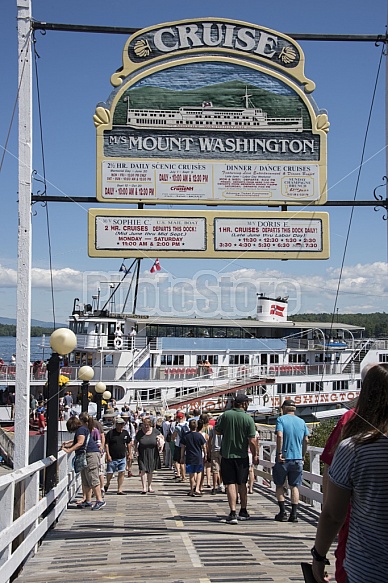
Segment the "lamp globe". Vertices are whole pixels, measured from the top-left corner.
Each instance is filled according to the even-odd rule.
[[[111,392],[109,391],[105,391],[102,396],[105,401],[109,401],[111,397]]]
[[[94,376],[94,371],[92,367],[88,366],[83,366],[79,369],[78,374],[78,379],[82,380],[83,381],[90,381]]]
[[[59,328],[53,332],[50,337],[50,345],[53,351],[61,355],[68,354],[73,351],[77,344],[77,339],[75,334],[70,329],[66,328]]]
[[[99,382],[96,383],[95,388],[95,392],[99,394],[103,394],[106,390],[106,386],[105,383],[99,381]]]

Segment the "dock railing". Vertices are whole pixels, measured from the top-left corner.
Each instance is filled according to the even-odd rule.
[[[15,572],[19,570],[30,554],[36,552],[39,544],[46,533],[52,526],[67,507],[68,502],[74,497],[80,486],[80,478],[73,473],[69,456],[63,452],[59,452],[57,461],[53,455],[21,469],[16,470],[0,477],[0,498],[1,502],[0,523],[0,561],[1,579],[2,583],[8,583]],[[58,484],[44,495],[42,491],[45,469],[53,463],[57,464]]]
[[[310,505],[320,511],[323,499],[322,490],[322,476],[320,472],[320,458],[323,448],[313,447],[309,446],[307,452],[309,455],[309,471],[303,470],[303,482],[299,489],[301,498],[304,502]],[[256,478],[262,478],[261,485],[267,487],[275,492],[276,488],[272,480],[272,468],[275,462],[276,456],[276,441],[261,441],[259,447],[259,463],[254,470]]]

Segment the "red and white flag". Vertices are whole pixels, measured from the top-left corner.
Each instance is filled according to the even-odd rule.
[[[151,273],[156,273],[154,272],[159,271],[161,270],[161,266],[158,258],[156,258],[154,263],[150,270]]]
[[[275,315],[281,317],[285,316],[284,315],[283,313],[285,308],[284,306],[280,306],[276,304],[272,304],[270,310],[270,315]]]

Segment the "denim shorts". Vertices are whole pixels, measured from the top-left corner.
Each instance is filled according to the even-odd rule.
[[[302,484],[303,460],[286,460],[284,463],[276,462],[272,469],[273,480],[276,486],[282,486],[287,478],[290,487],[300,486]]]
[[[117,460],[112,460],[111,462],[107,462],[107,474],[113,474],[116,472],[124,472],[126,468],[126,459],[125,457]]]
[[[195,464],[186,464],[186,472],[189,474],[199,473],[203,471],[204,468],[202,464],[197,465]]]

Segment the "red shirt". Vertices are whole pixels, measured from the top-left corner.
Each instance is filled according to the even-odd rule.
[[[334,455],[336,446],[340,437],[342,429],[347,422],[354,414],[354,409],[351,409],[342,415],[337,424],[332,431],[327,441],[324,449],[320,457],[321,461],[330,466],[332,462]]]

